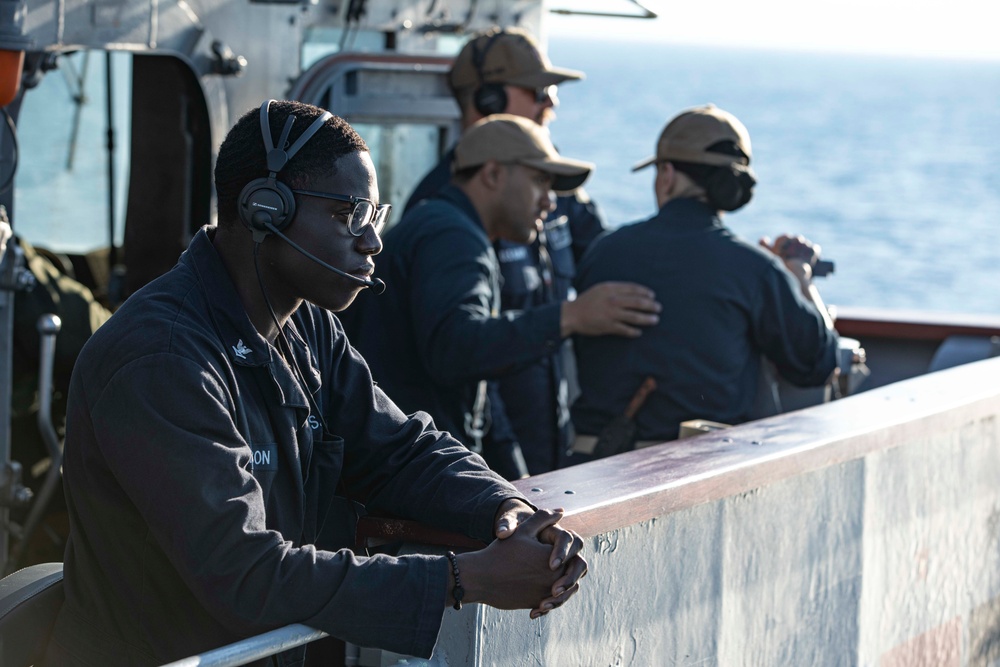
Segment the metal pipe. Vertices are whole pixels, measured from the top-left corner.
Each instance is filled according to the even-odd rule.
[[[61,329],[61,318],[57,315],[51,313],[40,316],[36,326],[40,336],[39,383],[38,387],[39,397],[39,409],[37,415],[37,423],[49,453],[54,458],[62,456],[62,450],[52,420],[52,402],[55,352],[56,346],[56,338]]]
[[[83,52],[81,72],[77,75],[70,56],[65,56],[62,62],[64,63],[63,72],[72,71],[72,77],[75,84],[75,89],[71,91],[74,104],[74,113],[71,128],[67,158],[66,169],[70,172],[73,168],[74,159],[78,140],[78,135],[81,123],[83,107],[87,102],[86,89],[86,83],[90,54],[90,49]]]
[[[14,292],[0,289],[0,488],[4,495],[10,495],[14,489],[2,488],[14,483],[9,473],[11,448],[11,402],[12,398],[13,320]],[[23,259],[17,246],[11,238],[6,251],[0,259],[0,284],[5,285],[14,283],[17,270]],[[6,527],[8,524],[8,509],[0,505],[0,569],[6,566],[9,537]],[[0,218],[6,219],[6,211],[0,205]]]
[[[108,160],[107,167],[108,189],[109,266],[109,276],[113,273],[115,266],[118,262],[117,251],[115,243],[115,203],[116,198],[115,189],[115,152],[116,144],[114,114],[112,52],[107,50],[105,65],[106,86],[107,148]]]
[[[39,319],[37,325],[40,336],[40,356],[38,390],[39,400],[39,408],[36,417],[38,428],[49,453],[50,465],[43,486],[34,501],[23,525],[21,536],[12,553],[6,569],[8,573],[17,569],[32,536],[39,524],[60,480],[63,452],[52,419],[52,404],[54,363],[56,338],[61,328],[61,320],[56,314],[43,314]]]
[[[552,14],[564,15],[587,16],[621,18],[644,19],[653,19],[658,18],[658,14],[637,0],[627,0],[643,12],[640,14],[632,14],[617,12],[608,12],[580,11],[572,9],[567,9],[553,8],[549,10]]]
[[[293,624],[201,654],[182,659],[162,666],[163,667],[237,667],[325,637],[328,633],[300,624]]]

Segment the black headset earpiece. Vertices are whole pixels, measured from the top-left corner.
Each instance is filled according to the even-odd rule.
[[[269,174],[266,178],[258,178],[247,184],[241,192],[238,202],[238,213],[243,224],[254,232],[254,241],[259,242],[274,230],[282,231],[290,224],[295,214],[295,202],[293,193],[288,186],[277,180],[277,175],[292,158],[332,115],[326,111],[311,124],[291,146],[285,149],[291,129],[296,119],[293,115],[288,116],[276,146],[273,141],[268,114],[269,106],[275,100],[267,100],[260,107],[260,123],[264,145],[267,152],[266,161]]]
[[[287,186],[273,178],[260,178],[250,182],[240,194],[240,216],[245,225],[254,231],[269,233],[268,224],[282,230],[289,224],[295,212],[295,206],[293,194]]]
[[[503,83],[487,83],[484,79],[483,68],[486,56],[498,38],[505,33],[497,32],[491,36],[482,49],[478,49],[478,42],[473,43],[472,59],[479,81],[479,85],[474,93],[473,103],[477,111],[484,116],[505,112],[508,102],[508,97]]]

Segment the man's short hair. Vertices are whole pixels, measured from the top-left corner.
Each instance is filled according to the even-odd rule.
[[[251,180],[268,177],[265,150],[261,127],[259,108],[254,108],[243,115],[225,137],[216,160],[215,177],[219,225],[227,227],[238,222],[238,198],[243,189]],[[314,179],[330,176],[336,172],[335,163],[341,156],[356,152],[365,152],[369,150],[365,142],[345,120],[333,115],[303,146],[278,174],[277,180],[295,189],[307,189]],[[268,118],[273,141],[277,142],[287,118],[293,114],[296,119],[288,137],[289,145],[294,142],[324,110],[315,106],[295,101],[275,101],[269,107]]]

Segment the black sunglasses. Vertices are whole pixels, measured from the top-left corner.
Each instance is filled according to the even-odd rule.
[[[370,199],[353,196],[302,190],[291,190],[295,194],[328,199],[353,204],[352,210],[347,220],[348,231],[352,236],[359,237],[363,236],[367,230],[367,225],[372,225],[376,234],[380,234],[385,225],[392,207],[389,203],[376,206]]]

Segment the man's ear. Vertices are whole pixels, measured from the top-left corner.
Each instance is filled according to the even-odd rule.
[[[483,166],[477,174],[485,187],[491,190],[498,190],[502,185],[506,177],[506,166],[495,160],[489,160]]]
[[[676,182],[676,170],[673,164],[667,161],[655,163],[657,171],[654,185],[657,201],[662,202],[670,196]]]

